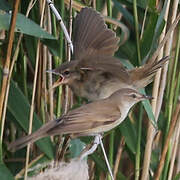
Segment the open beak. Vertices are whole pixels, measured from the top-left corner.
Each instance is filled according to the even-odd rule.
[[[52,86],[49,90],[51,90],[61,85],[62,83],[63,85],[64,77],[63,75],[56,72],[52,70],[47,70],[46,72],[55,74],[56,75],[60,78],[56,79],[58,80],[54,82]]]

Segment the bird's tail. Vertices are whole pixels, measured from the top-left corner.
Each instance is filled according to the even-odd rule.
[[[135,69],[129,70],[130,77],[131,75],[132,82],[137,89],[142,88],[146,86],[153,81],[153,78],[155,74],[158,70],[159,69],[165,65],[165,64],[170,58],[171,57],[167,56],[158,61],[156,61],[152,63],[148,63],[138,68],[133,68]]]
[[[24,147],[28,144],[32,143],[44,137],[48,136],[48,131],[53,128],[57,125],[57,121],[56,120],[52,120],[54,121],[51,121],[42,126],[42,127],[33,133],[24,137],[20,138],[17,140],[9,144],[8,149],[11,151],[15,151]]]

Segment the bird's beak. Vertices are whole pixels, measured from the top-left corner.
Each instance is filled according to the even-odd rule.
[[[52,86],[49,90],[51,90],[63,84],[64,78],[64,76],[63,75],[58,73],[53,70],[48,70],[45,72],[56,74],[54,75],[58,75],[58,77],[59,77],[57,81],[54,82]]]
[[[147,95],[143,95],[143,98],[146,99],[152,100],[154,98],[151,96]]]

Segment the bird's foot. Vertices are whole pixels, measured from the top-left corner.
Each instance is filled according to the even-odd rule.
[[[97,148],[100,143],[100,139],[102,139],[102,136],[100,135],[96,135],[93,143],[91,147],[89,147],[89,144],[87,147],[80,156],[80,159],[83,159],[87,156],[93,153]],[[87,150],[88,149],[90,150]]]

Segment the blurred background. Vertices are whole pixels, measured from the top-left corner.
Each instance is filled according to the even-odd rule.
[[[149,179],[176,180],[180,179],[180,143],[179,139],[180,129],[180,103],[178,100],[180,89],[180,65],[179,61],[180,38],[180,26],[178,25],[168,35],[167,33],[178,15],[180,7],[178,0],[164,0],[166,1],[143,0],[55,0],[54,5],[60,14],[69,33],[73,38],[73,21],[80,9],[87,6],[92,7],[101,13],[105,20],[109,28],[113,30],[120,39],[119,48],[115,55],[124,65],[128,69],[142,65],[150,60],[154,56],[158,59],[168,55],[171,57],[169,63],[162,70],[158,71],[154,81],[143,90],[149,95],[153,95],[154,99],[151,105],[148,101],[140,103],[133,108],[124,122],[115,129],[106,133],[103,139],[104,144],[113,172],[115,179],[120,180],[140,179],[143,180]],[[71,53],[60,25],[55,16],[48,6],[48,3],[44,0],[29,0],[24,1],[0,0],[0,93],[0,124],[1,128],[0,151],[0,175],[1,179],[6,180],[17,178],[23,176],[26,168],[31,168],[38,164],[42,164],[52,160],[68,162],[70,159],[78,156],[86,144],[92,143],[92,138],[86,137],[78,139],[72,140],[67,136],[61,136],[45,138],[36,142],[31,146],[29,154],[25,148],[13,153],[7,150],[7,146],[9,143],[31,131],[35,131],[44,123],[62,115],[70,109],[78,107],[88,102],[87,100],[75,97],[69,88],[62,86],[50,91],[50,89],[56,77],[45,71],[54,68],[71,59]],[[88,159],[89,173],[89,179],[95,179],[99,180],[110,179],[100,146]],[[44,171],[44,167],[30,172],[28,176]],[[162,49],[159,49],[165,36],[167,40]],[[13,20],[13,15],[16,20],[16,26]]]

